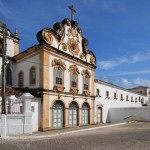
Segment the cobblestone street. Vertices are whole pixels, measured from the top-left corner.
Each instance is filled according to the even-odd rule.
[[[134,122],[136,123],[133,123],[117,126],[105,128],[97,129],[89,131],[85,131],[76,133],[67,134],[49,138],[34,139],[26,140],[0,140],[0,150],[38,150],[36,149],[43,150],[149,150],[150,148],[150,123],[138,122]]]

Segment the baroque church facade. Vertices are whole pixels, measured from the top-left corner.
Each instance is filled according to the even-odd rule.
[[[13,34],[11,32],[11,39],[7,39],[12,45],[11,49],[13,53],[10,58],[9,67],[11,79],[12,83],[9,86],[18,90],[29,91],[34,95],[41,98],[41,105],[39,110],[41,115],[40,122],[40,129],[43,131],[52,129],[65,128],[84,125],[102,123],[108,123],[107,116],[109,108],[124,107],[143,107],[144,103],[146,105],[149,99],[148,93],[150,88],[146,87],[146,93],[140,93],[139,91],[129,90],[119,87],[103,81],[95,79],[96,58],[93,52],[88,49],[88,41],[82,33],[82,29],[78,25],[73,16],[71,21],[67,18],[54,24],[52,28],[42,28],[37,34],[38,45],[35,45],[20,53],[18,48],[19,40],[17,33]],[[7,47],[7,51],[9,51],[9,47]]]

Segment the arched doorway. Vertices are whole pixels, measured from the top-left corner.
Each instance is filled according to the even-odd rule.
[[[77,120],[78,116],[77,118],[78,114],[78,107],[76,103],[75,102],[71,102],[70,106],[69,107],[69,125],[72,126],[77,126]]]
[[[84,103],[82,107],[82,124],[85,125],[89,123],[89,107],[87,103]]]
[[[63,127],[64,117],[64,106],[62,102],[58,100],[54,103],[54,104],[52,108],[52,119],[53,125],[52,123],[53,127],[54,128],[62,128]]]

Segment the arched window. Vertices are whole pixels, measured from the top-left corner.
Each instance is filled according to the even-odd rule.
[[[30,72],[30,84],[32,84],[32,85],[36,83],[36,71],[35,67],[31,67]]]
[[[64,84],[64,71],[66,70],[66,66],[64,62],[60,59],[54,59],[52,62],[52,66],[54,66],[54,90],[58,90],[56,91],[61,92],[65,89]]]
[[[58,67],[55,69],[56,73],[56,85],[63,85],[63,72],[61,68],[59,67]]]
[[[75,72],[72,73],[71,82],[71,87],[76,88],[78,87],[78,74]]]
[[[91,74],[88,70],[84,70],[82,71],[83,81],[83,92],[85,95],[89,95],[90,91],[90,82]]]
[[[86,76],[85,75],[83,81],[84,79],[83,83],[84,81],[84,90],[89,90],[89,78]]]
[[[19,88],[23,88],[24,86],[24,75],[23,71],[20,71],[18,75],[18,86]]]

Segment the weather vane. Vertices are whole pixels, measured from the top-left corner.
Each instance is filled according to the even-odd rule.
[[[75,11],[73,4],[72,6],[69,6],[69,8],[71,11],[71,19],[74,20],[74,14],[76,13],[76,9]]]

